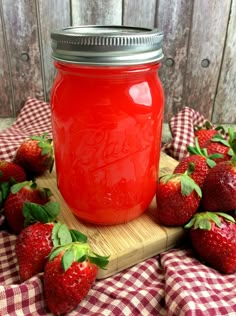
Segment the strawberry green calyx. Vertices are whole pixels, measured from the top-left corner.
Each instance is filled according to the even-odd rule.
[[[195,190],[197,194],[198,194],[201,199],[202,195],[202,192],[200,187],[199,186],[190,176],[194,171],[195,166],[194,163],[190,163],[188,169],[183,173],[170,174],[162,176],[159,180],[163,181],[164,184],[171,180],[174,181],[180,181],[181,189],[181,194],[184,196],[188,196]]]
[[[47,137],[48,133],[47,132],[40,136],[34,135],[30,137],[30,139],[38,141],[38,145],[42,150],[42,155],[47,155],[45,154],[53,155],[53,152],[52,139]]]
[[[201,199],[202,195],[202,192],[200,188],[196,182],[186,173],[184,173],[181,177],[180,179],[181,183],[181,194],[184,195],[188,196],[189,195],[195,190],[197,194],[198,194]]]
[[[109,261],[108,260],[109,256],[101,256],[93,252],[90,247],[88,243],[73,242],[68,244],[56,247],[53,249],[49,256],[49,261],[51,261],[56,257],[61,254],[62,254],[62,258],[61,260],[62,266],[64,270],[65,271],[69,269],[73,262],[83,262],[87,260],[92,263],[96,264],[99,267],[103,269],[106,267]]]
[[[52,194],[50,189],[48,188],[40,188],[38,187],[36,182],[32,180],[28,181],[25,181],[13,184],[10,189],[11,193],[16,194],[22,189],[26,187],[28,187],[32,189],[38,189],[42,198],[49,198]]]
[[[198,138],[196,136],[195,141],[195,145],[194,147],[190,146],[187,146],[187,148],[188,152],[192,155],[197,155],[202,156],[206,158],[207,165],[211,168],[213,168],[216,164],[216,163],[213,159],[217,158],[221,158],[224,156],[221,154],[216,154],[208,155],[207,149],[206,148],[202,148],[200,147],[198,142]]]
[[[37,187],[37,184],[33,181],[22,181],[24,182],[17,183],[12,186],[11,187],[11,193],[15,194],[17,193],[23,188],[27,186],[33,189]]]
[[[25,227],[36,222],[46,223],[53,222],[55,221],[60,211],[60,206],[58,202],[54,202],[50,201],[43,205],[40,205],[36,203],[29,202],[25,202],[23,206],[23,214],[25,218],[24,225]]]
[[[196,213],[192,218],[184,227],[186,229],[191,229],[189,228],[197,229],[201,229],[210,231],[212,226],[212,224],[213,222],[216,226],[221,227],[221,218],[219,217],[223,217],[226,220],[235,223],[235,221],[233,217],[228,214],[221,212],[199,212],[201,213]]]
[[[64,224],[59,222],[55,224],[52,231],[52,238],[54,247],[60,246],[61,245],[65,245],[74,242],[86,243],[87,241],[87,236],[82,233],[82,232],[72,229],[68,229],[68,227]]]

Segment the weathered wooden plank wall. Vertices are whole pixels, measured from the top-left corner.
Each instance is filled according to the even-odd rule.
[[[0,117],[17,116],[25,100],[29,95],[40,99],[49,100],[50,90],[55,74],[51,57],[50,34],[52,30],[71,25],[88,24],[106,24],[129,25],[147,27],[157,27],[165,33],[164,48],[165,56],[160,73],[166,95],[165,112],[165,118],[166,122],[184,106],[189,106],[199,111],[214,122],[225,123],[236,123],[236,109],[235,105],[236,89],[236,65],[235,61],[236,51],[236,0],[214,0],[210,1],[200,0],[193,1],[185,0],[148,0],[52,0],[48,1],[40,0],[0,0]]]

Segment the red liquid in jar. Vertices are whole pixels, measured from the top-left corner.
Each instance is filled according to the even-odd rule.
[[[146,65],[109,67],[105,66],[84,66],[55,62],[58,73],[51,94],[52,122],[58,187],[62,195],[74,214],[84,221],[104,225],[116,224],[129,221],[137,217],[147,209],[156,192],[156,183],[158,175],[158,165],[160,154],[163,111],[163,91],[157,73],[158,63]]]

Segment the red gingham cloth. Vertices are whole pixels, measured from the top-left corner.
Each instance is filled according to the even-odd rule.
[[[181,111],[171,118],[169,125],[172,137],[172,139],[169,143],[164,145],[162,149],[163,151],[177,160],[181,161],[180,160],[188,155],[188,152],[186,147],[187,145],[194,146],[194,126],[196,125],[201,126],[205,123],[206,119],[198,112],[193,109],[188,107],[184,107]]]
[[[223,316],[236,316],[236,275],[224,275],[200,263],[194,256],[191,250],[183,248],[170,250],[147,260],[111,277],[96,282],[86,298],[80,303],[76,310],[67,315],[73,316],[77,315],[96,316],[110,315],[125,316],[153,316]],[[25,316],[50,315],[45,304],[42,285],[43,279],[42,273],[20,284],[14,248],[16,236],[0,230],[0,316],[8,315],[13,316]],[[23,139],[32,134],[51,131],[50,118],[50,108],[48,104],[34,99],[28,98],[18,118],[12,127],[0,134],[0,160],[13,157],[18,144]]]

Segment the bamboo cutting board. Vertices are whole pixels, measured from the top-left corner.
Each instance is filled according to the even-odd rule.
[[[37,183],[41,186],[50,188],[53,194],[53,199],[59,202],[61,206],[61,211],[58,220],[65,223],[70,228],[76,229],[86,234],[94,251],[101,255],[110,255],[109,262],[106,270],[100,269],[98,273],[98,279],[105,278],[134,265],[144,260],[160,253],[175,246],[180,243],[184,234],[183,228],[177,227],[169,228],[158,225],[154,218],[153,213],[155,210],[155,200],[154,198],[148,210],[138,218],[130,222],[123,224],[111,226],[98,226],[81,222],[72,214],[57,188],[56,181],[56,173],[53,171],[50,175],[49,173],[37,179]],[[177,161],[161,152],[160,165],[160,170],[159,175],[171,173],[177,164]]]

